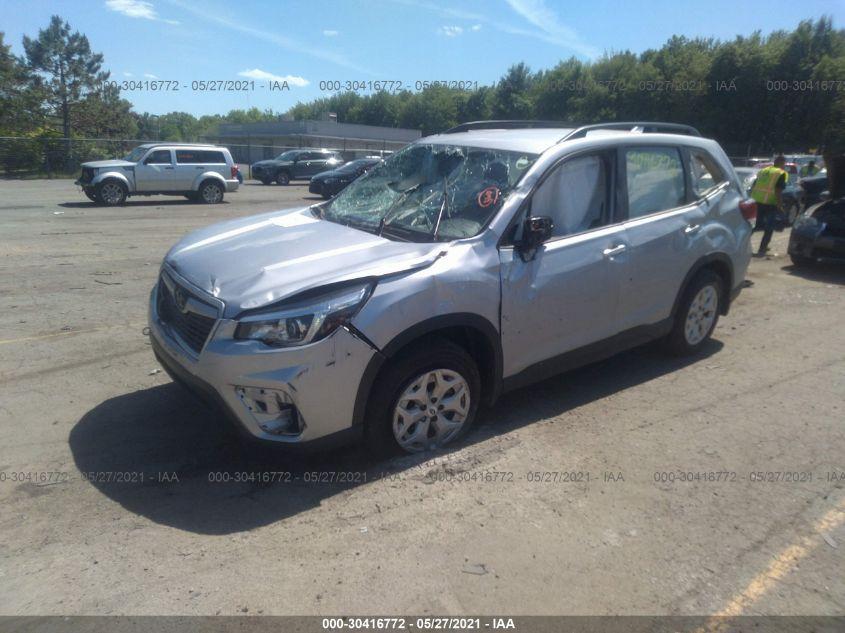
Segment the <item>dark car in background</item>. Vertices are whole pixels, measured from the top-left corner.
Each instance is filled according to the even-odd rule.
[[[845,177],[845,154],[832,157],[826,157],[827,173],[823,175],[825,189],[819,189],[819,194],[823,201],[809,207],[794,223],[790,237],[788,252],[792,261],[795,266],[806,266],[819,261],[829,261],[845,263]],[[817,182],[820,176],[803,179],[816,187],[821,187],[823,183]],[[825,190],[825,195],[820,195]]]
[[[323,149],[307,149],[289,150],[272,159],[259,161],[253,164],[251,168],[252,177],[267,185],[274,182],[280,185],[287,185],[293,180],[309,179],[319,173],[339,166],[344,162],[339,152]]]
[[[799,183],[803,193],[803,198],[804,208],[806,209],[823,200],[823,192],[827,191],[828,187],[828,181],[827,172],[816,175],[802,178]]]
[[[337,194],[357,178],[382,161],[380,157],[367,157],[348,162],[338,168],[320,173],[312,177],[309,186],[309,192],[320,195],[327,199]]]

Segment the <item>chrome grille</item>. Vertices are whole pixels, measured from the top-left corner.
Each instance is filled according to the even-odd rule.
[[[165,324],[193,351],[198,354],[202,349],[206,342],[216,321],[217,308],[205,301],[183,286],[174,281],[171,276],[163,272],[159,280],[157,296],[157,306],[159,319]]]

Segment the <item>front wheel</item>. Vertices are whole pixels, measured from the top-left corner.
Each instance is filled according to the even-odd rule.
[[[123,204],[127,197],[128,193],[124,184],[116,180],[107,180],[98,184],[95,191],[96,199],[99,203],[105,206],[114,206]]]
[[[93,202],[97,203],[98,200],[95,189],[91,187],[83,187],[83,191],[87,198]]]
[[[672,354],[680,356],[693,354],[699,351],[711,336],[716,326],[720,311],[723,294],[723,280],[711,270],[703,270],[696,275],[685,291],[677,311],[673,327],[665,342],[667,348]]]
[[[368,409],[367,434],[371,448],[382,454],[400,452],[415,453],[443,446],[454,442],[467,433],[477,413],[481,389],[480,375],[473,359],[463,348],[444,339],[431,339],[404,352],[391,365],[378,382]]]

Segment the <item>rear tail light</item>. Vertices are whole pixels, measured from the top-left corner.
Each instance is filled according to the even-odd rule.
[[[757,215],[757,203],[752,199],[747,199],[739,202],[739,208],[742,214],[746,221],[750,223],[756,219]]]
[[[231,177],[236,179],[239,172],[239,168],[236,164],[231,167]]]

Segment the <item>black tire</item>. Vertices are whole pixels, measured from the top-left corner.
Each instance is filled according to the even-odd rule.
[[[95,189],[91,187],[84,187],[83,190],[84,193],[88,199],[95,203],[99,203],[96,193]]]
[[[677,356],[683,356],[695,354],[707,343],[716,327],[724,298],[724,284],[722,278],[713,271],[706,269],[697,273],[685,290],[680,302],[676,313],[672,330],[664,341],[667,352]],[[695,333],[692,343],[688,338],[687,331],[687,319],[693,306],[693,302],[702,290],[710,285],[715,291],[715,304],[711,310],[701,311],[709,316],[712,310],[712,322],[700,338],[701,332]]]
[[[804,256],[790,253],[789,256],[793,265],[796,267],[807,267],[812,265],[816,262],[814,259]]]
[[[434,337],[423,340],[402,352],[384,368],[377,379],[367,407],[365,435],[369,448],[379,456],[418,451],[403,449],[395,438],[393,430],[393,414],[400,397],[413,381],[426,372],[437,369],[448,369],[460,375],[468,384],[470,401],[467,415],[458,433],[448,439],[447,444],[451,444],[463,437],[470,429],[476,416],[481,395],[481,381],[478,369],[472,357],[461,347],[445,339]]]
[[[224,197],[224,189],[222,185],[215,180],[205,180],[200,186],[197,192],[197,200],[207,204],[217,204],[222,202]]]
[[[276,177],[276,183],[281,186],[285,186],[289,185],[290,181],[290,175],[285,171],[280,171]]]
[[[125,203],[128,193],[126,186],[118,180],[114,179],[108,179],[101,182],[96,185],[95,194],[97,203],[104,206],[118,206]]]

